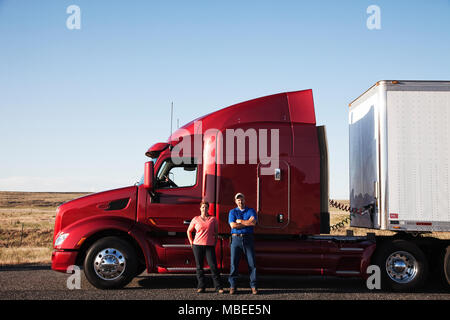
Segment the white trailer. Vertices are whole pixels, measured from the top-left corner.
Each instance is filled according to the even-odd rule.
[[[428,281],[430,276],[440,278],[450,290],[450,240],[442,233],[440,238],[424,234],[430,232],[450,232],[450,81],[416,81],[386,80],[379,81],[349,104],[349,134],[350,186],[351,226],[383,230],[397,231],[396,236],[376,236],[377,247],[372,258],[372,263],[380,266],[383,286],[398,290],[408,290],[420,287]]]
[[[352,208],[363,208],[371,205],[372,209],[360,214],[352,214],[351,226],[385,230],[413,232],[450,231],[450,81],[392,81],[379,81],[356,99],[349,104],[350,204]]]

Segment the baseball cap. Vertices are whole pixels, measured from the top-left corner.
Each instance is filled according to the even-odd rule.
[[[240,193],[237,193],[234,198],[237,199],[238,197],[242,197],[245,198],[244,194]]]

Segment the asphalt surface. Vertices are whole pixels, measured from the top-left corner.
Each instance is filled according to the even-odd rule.
[[[351,278],[292,276],[259,276],[259,294],[255,296],[251,294],[247,279],[244,275],[240,280],[241,287],[236,295],[229,295],[226,289],[223,295],[215,293],[211,287],[203,294],[197,294],[195,289],[196,283],[195,275],[172,275],[148,274],[144,273],[137,277],[126,287],[120,290],[99,290],[92,286],[81,271],[80,289],[68,289],[67,282],[70,275],[53,271],[47,266],[18,266],[14,267],[0,267],[0,300],[162,300],[233,300],[237,301],[266,300],[386,300],[450,300],[450,291],[434,284],[428,284],[420,291],[412,293],[395,293],[378,290],[369,290],[363,280]],[[222,281],[227,284],[226,275],[222,275]]]

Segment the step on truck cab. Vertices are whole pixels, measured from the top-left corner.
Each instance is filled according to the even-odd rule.
[[[325,127],[316,125],[312,89],[271,95],[233,105],[196,119],[175,131],[166,142],[153,144],[145,154],[152,159],[144,165],[144,175],[140,183],[134,186],[93,194],[67,202],[58,207],[55,223],[52,269],[64,273],[71,264],[83,266],[86,277],[94,286],[104,289],[123,287],[145,270],[149,273],[195,273],[195,260],[186,235],[187,228],[192,218],[199,214],[199,203],[203,199],[211,203],[209,214],[215,216],[219,222],[219,238],[216,245],[217,264],[223,274],[230,271],[230,227],[228,223],[228,213],[234,206],[234,195],[238,192],[245,194],[247,205],[256,209],[258,221],[255,231],[255,256],[259,274],[290,274],[342,276],[367,278],[367,267],[373,263],[377,244],[375,237],[331,236],[328,207],[328,161]],[[400,259],[395,256],[390,258],[396,266],[393,279],[386,281],[386,286],[402,289],[417,286],[424,282],[421,271],[410,279],[397,281],[395,272],[401,276],[409,269],[400,265]],[[245,273],[247,269],[245,263],[241,263],[240,272]],[[415,251],[402,248],[402,252]]]

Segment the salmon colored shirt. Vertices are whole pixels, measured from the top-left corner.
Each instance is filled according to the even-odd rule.
[[[193,242],[194,245],[199,245],[214,246],[216,241],[215,238],[215,229],[217,225],[217,220],[215,217],[209,216],[205,222],[200,216],[197,216],[192,219],[190,224],[189,229],[194,228],[196,233]]]

